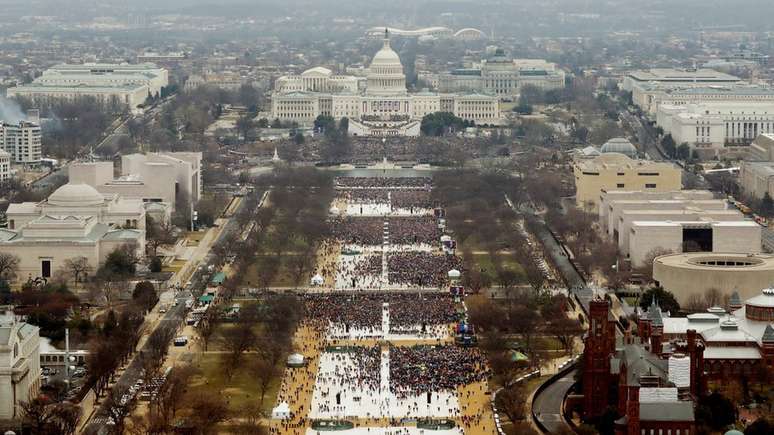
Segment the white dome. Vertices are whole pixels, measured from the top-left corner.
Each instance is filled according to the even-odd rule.
[[[104,202],[104,197],[94,188],[86,184],[67,184],[62,186],[50,195],[47,202],[51,205],[64,206],[90,206],[99,205]]]
[[[384,46],[374,55],[371,64],[371,66],[383,65],[398,66],[402,68],[402,64],[398,54],[390,47],[388,39]]]

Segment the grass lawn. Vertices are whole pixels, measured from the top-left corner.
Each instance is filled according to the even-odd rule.
[[[271,287],[293,287],[296,285],[295,280],[295,274],[292,270],[290,259],[293,255],[284,254],[275,277],[269,285]],[[259,258],[256,262],[248,267],[242,278],[242,284],[245,285],[255,287],[259,285],[259,268],[261,263]],[[298,285],[303,285],[309,282],[313,271],[312,269],[305,271]]]
[[[167,265],[165,265],[162,269],[163,272],[169,272],[176,273],[181,270],[184,265],[185,265],[186,261],[184,260],[176,259],[178,260],[174,260]]]
[[[258,356],[254,354],[244,354],[238,368],[230,380],[227,380],[221,367],[221,358],[225,358],[226,354],[209,354],[205,353],[197,357],[193,364],[202,372],[193,378],[185,395],[180,402],[188,405],[199,396],[209,397],[221,395],[227,403],[231,418],[245,417],[245,413],[260,406],[260,389],[255,376],[248,367],[255,366]],[[264,415],[270,415],[280,386],[281,376],[273,380],[266,392],[263,404],[260,408]]]
[[[539,336],[532,339],[534,349],[539,351],[542,350],[559,350],[563,351],[564,349],[560,342],[556,338],[547,336]]]
[[[493,283],[497,283],[497,274],[493,259],[489,254],[474,254],[476,267],[483,271],[490,278]],[[512,255],[506,254],[497,254],[504,268],[516,271],[520,278],[519,278],[518,283],[522,283],[526,282],[525,272],[520,264],[514,260]]]

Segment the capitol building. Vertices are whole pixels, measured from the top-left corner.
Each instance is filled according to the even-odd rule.
[[[277,79],[272,97],[272,118],[285,122],[296,122],[300,125],[311,125],[319,115],[327,115],[336,119],[349,118],[349,133],[354,136],[419,136],[421,120],[425,115],[437,112],[449,112],[464,120],[473,122],[480,125],[501,123],[501,116],[497,97],[475,93],[467,94],[443,94],[426,92],[408,93],[402,64],[398,55],[390,46],[389,35],[385,30],[384,45],[373,57],[365,81],[355,76],[335,75],[330,70],[320,67],[313,68],[298,75],[284,76]]]

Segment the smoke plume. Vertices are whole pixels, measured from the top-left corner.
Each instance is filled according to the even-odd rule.
[[[27,119],[26,114],[22,110],[20,106],[16,101],[0,96],[0,121],[12,124],[16,124]]]

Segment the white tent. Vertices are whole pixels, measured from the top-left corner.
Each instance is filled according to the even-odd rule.
[[[291,367],[299,367],[304,365],[304,360],[305,360],[303,355],[296,353],[289,355],[287,359],[287,365]]]
[[[272,413],[272,419],[285,419],[290,418],[290,411],[288,403],[283,401],[277,407],[273,408]]]
[[[448,272],[448,277],[451,279],[459,279],[461,275],[461,273],[459,270],[453,269]]]
[[[448,235],[443,235],[440,240],[442,241],[440,242],[449,242],[453,239]]]
[[[324,278],[318,273],[311,278],[310,283],[313,286],[320,286],[324,284]]]

